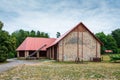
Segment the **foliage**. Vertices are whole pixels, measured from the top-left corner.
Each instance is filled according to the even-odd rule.
[[[106,40],[107,40],[106,47],[108,50],[113,50],[114,53],[117,53],[117,46],[116,41],[111,35],[107,35]]]
[[[0,20],[0,30],[2,30],[3,24]]]
[[[112,61],[117,62],[115,61],[120,60],[120,54],[115,54],[117,55],[110,55],[110,61]]]
[[[16,56],[17,56],[15,51],[17,51],[15,49],[21,44],[26,37],[43,37],[48,38],[49,37],[48,33],[37,31],[37,33],[33,30],[29,31],[25,31],[21,29],[12,33],[12,35],[9,35],[9,33],[3,30],[2,29],[4,24],[0,21],[0,60],[1,62],[6,60],[8,58],[12,58]]]
[[[6,60],[8,56],[9,52],[11,52],[15,50],[15,46],[13,45],[15,45],[14,41],[12,37],[10,37],[9,33],[3,30],[2,31],[3,23],[0,22],[0,29],[1,27],[0,32],[0,62],[2,62],[6,61]],[[2,25],[1,26],[1,24],[2,24]]]
[[[12,38],[13,36],[16,40],[16,48],[24,41],[26,37],[43,37],[48,38],[49,37],[48,33],[37,31],[37,33],[33,30],[29,31],[25,31],[21,29],[12,33]]]
[[[6,46],[1,46],[0,44],[0,62],[2,62],[6,61],[7,57],[7,50],[8,50]]]
[[[11,52],[8,54],[8,58],[14,58],[15,56],[15,54]]]
[[[30,33],[31,38],[32,37],[35,37],[36,35],[36,33],[33,29]]]
[[[57,32],[56,36],[57,36],[58,39],[61,35],[60,32]]]
[[[96,37],[97,37],[103,42],[104,46],[101,47],[101,53],[104,54],[104,51],[107,50],[113,50],[114,53],[116,53],[118,48],[117,47],[116,41],[112,36],[108,34],[109,35],[105,35],[104,32],[99,32],[101,33],[96,33]]]
[[[37,31],[37,36],[35,37],[41,37],[41,35],[40,31]]]
[[[120,48],[120,28],[117,29],[113,31],[112,30],[112,35],[116,41],[117,43],[118,48]]]

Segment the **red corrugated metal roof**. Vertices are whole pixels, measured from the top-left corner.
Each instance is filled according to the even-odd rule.
[[[79,24],[74,27],[70,30],[68,31],[60,37],[56,39],[56,41],[52,43],[49,47],[50,47],[56,44],[69,34],[71,32],[80,25],[83,25],[84,28],[88,30],[86,31],[89,31],[92,36],[102,45],[104,44],[90,31],[81,21]]]
[[[24,50],[37,50],[41,47],[46,44],[46,45],[48,45],[41,50],[46,50],[46,48],[52,44],[56,39],[54,38],[41,38],[31,37],[27,37],[20,46],[16,49],[17,51]]]

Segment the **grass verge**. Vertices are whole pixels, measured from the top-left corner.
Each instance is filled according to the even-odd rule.
[[[36,64],[30,65],[22,65],[15,67],[15,68],[8,71],[4,72],[0,74],[0,80],[104,80],[102,79],[111,80],[120,80],[120,64],[114,63],[106,63],[98,62],[100,63],[94,62],[88,62],[85,64],[78,64],[70,62],[71,63],[67,62],[68,63],[64,62],[45,62],[41,63],[41,62]]]

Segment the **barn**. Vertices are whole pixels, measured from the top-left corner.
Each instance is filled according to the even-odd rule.
[[[94,58],[99,58],[101,57],[100,53],[100,49],[102,44],[102,42],[96,37],[95,36],[83,23],[80,23],[74,27],[70,30],[68,31],[60,37],[56,39],[54,38],[45,38],[47,39],[41,38],[37,38],[37,40],[38,41],[33,40],[32,42],[32,40],[28,38],[24,41],[23,42],[18,48],[17,51],[18,57],[26,57],[30,54],[33,53],[30,51],[35,51],[39,49],[43,45],[47,45],[42,49],[40,49],[41,50],[34,55],[39,55],[37,56],[33,56],[36,57],[43,57],[42,54],[44,54],[44,57],[51,59],[57,60],[60,61],[74,61],[80,59],[78,60],[88,61],[93,59]],[[36,38],[32,38],[32,39],[36,39]],[[22,55],[24,52],[24,56]],[[34,45],[37,44],[37,46]]]

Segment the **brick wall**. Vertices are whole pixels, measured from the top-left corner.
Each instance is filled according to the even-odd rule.
[[[100,43],[87,31],[84,27],[80,25],[80,26],[75,29],[64,38],[58,43],[59,49],[59,53],[58,51],[59,55],[59,59],[60,61],[64,60],[65,61],[75,61],[75,60],[78,56],[79,58],[84,60],[85,61],[91,60],[89,59],[95,57],[100,57]]]

